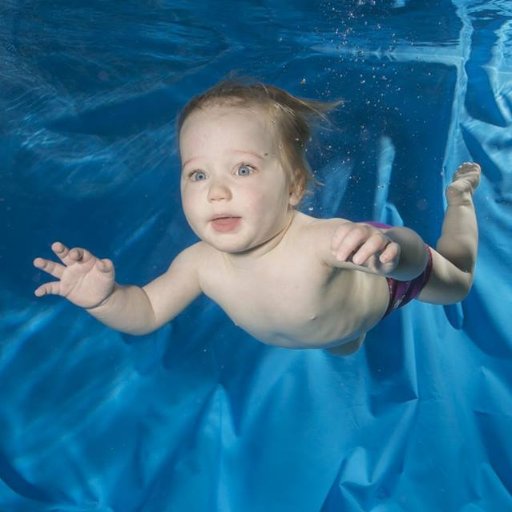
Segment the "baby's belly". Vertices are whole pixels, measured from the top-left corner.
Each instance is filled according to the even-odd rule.
[[[285,326],[281,325],[261,325],[256,326],[252,325],[246,326],[238,324],[255,338],[266,344],[290,348],[300,349],[315,348],[326,348],[348,342],[358,337],[364,331],[354,328],[350,329],[344,328],[338,328],[339,322],[318,322],[316,318],[306,322],[301,322],[294,326],[289,324]]]
[[[251,335],[263,343],[280,347],[297,349],[320,348],[326,348],[348,342],[359,336],[354,332],[348,336],[330,335],[322,335],[315,329],[303,324],[301,328],[296,330],[288,329],[287,331],[276,329],[249,328],[245,329]]]
[[[236,324],[263,343],[296,349],[315,348],[326,348],[352,341],[372,328],[383,316],[388,304],[388,290],[385,278],[378,277],[371,284],[371,288],[359,290],[351,294],[339,294],[326,292],[323,297],[318,297],[314,300],[304,298],[290,297],[286,300],[280,301],[281,307],[269,307],[269,303],[253,304],[248,310],[237,308],[232,310],[225,308],[228,314]]]

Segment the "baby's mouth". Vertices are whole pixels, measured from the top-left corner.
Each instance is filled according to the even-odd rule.
[[[215,231],[223,233],[233,231],[240,225],[241,217],[225,215],[222,216],[215,216],[211,221],[212,226]]]

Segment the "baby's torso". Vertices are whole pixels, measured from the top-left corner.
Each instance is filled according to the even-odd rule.
[[[368,330],[380,320],[386,308],[388,298],[386,281],[382,277],[351,270],[330,268],[320,260],[314,246],[299,238],[246,265],[242,264],[234,266],[226,255],[212,249],[208,258],[203,260],[200,270],[200,281],[203,292],[222,307],[229,317],[239,326],[261,341],[266,343],[293,348],[325,347],[351,340]]]

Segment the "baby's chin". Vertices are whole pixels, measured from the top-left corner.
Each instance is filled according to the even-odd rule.
[[[236,241],[232,240],[213,241],[206,239],[202,240],[209,245],[214,249],[220,252],[232,255],[240,255],[245,254],[250,252],[258,246],[258,244],[242,244]]]
[[[214,232],[210,233],[202,231],[196,230],[191,226],[193,230],[202,242],[208,245],[217,251],[232,254],[241,253],[250,250],[250,244],[244,243],[244,241],[240,240],[240,236],[235,233],[218,233]]]
[[[266,245],[267,240],[262,241],[246,240],[236,234],[225,234],[218,236],[220,235],[200,237],[202,241],[217,251],[230,255],[236,256],[237,255],[247,255]]]

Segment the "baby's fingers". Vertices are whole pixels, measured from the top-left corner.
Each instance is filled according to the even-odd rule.
[[[344,225],[337,229],[337,230],[331,241],[331,251],[339,261],[347,261],[355,252],[364,241],[359,230],[347,225],[347,226]]]
[[[390,242],[385,248],[382,252],[379,259],[381,263],[385,264],[398,261],[400,254],[401,250],[399,244],[395,242]]]
[[[33,265],[37,268],[59,279],[61,278],[64,270],[64,266],[58,263],[38,257],[33,261]]]
[[[89,251],[83,248],[74,248],[69,251],[69,257],[75,262],[80,262],[85,263],[95,257]]]
[[[114,271],[114,267],[112,261],[108,259],[101,259],[103,260],[98,260],[96,264],[97,268],[102,272],[106,273],[110,273]]]
[[[65,265],[69,265],[70,261],[66,261],[68,257],[69,251],[69,250],[65,245],[60,242],[54,242],[51,246],[52,250],[55,254]]]
[[[391,241],[378,232],[368,238],[357,251],[352,258],[352,262],[357,265],[363,265],[372,257],[376,255],[380,255],[384,252]]]
[[[85,249],[81,248],[74,248],[70,249],[63,244],[59,242],[55,242],[52,246],[52,250],[61,261],[67,266],[79,262],[84,263],[94,257],[91,253]]]
[[[46,283],[38,287],[34,292],[34,294],[38,297],[42,297],[46,295],[60,295],[60,283],[58,282],[49,282],[51,283]]]

